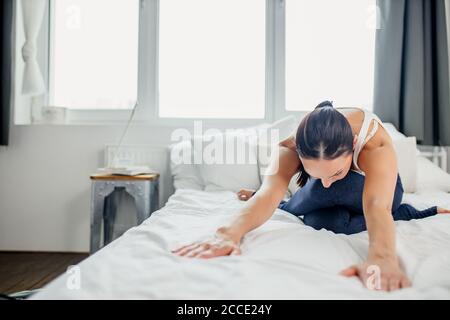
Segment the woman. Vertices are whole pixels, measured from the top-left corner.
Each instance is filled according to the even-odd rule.
[[[367,229],[369,234],[369,250],[367,259],[364,263],[347,268],[341,274],[347,276],[358,276],[365,285],[371,273],[367,272],[369,266],[377,265],[381,272],[381,290],[393,290],[410,286],[409,281],[400,267],[395,248],[395,235],[394,220],[407,220],[426,217],[440,213],[450,213],[450,210],[434,206],[421,212],[406,204],[401,204],[403,190],[397,167],[396,157],[392,141],[379,118],[366,110],[357,108],[333,108],[332,102],[324,101],[302,119],[296,134],[279,143],[278,163],[272,161],[270,170],[277,173],[266,177],[261,187],[256,193],[251,190],[241,190],[238,194],[241,200],[249,200],[236,219],[229,225],[218,229],[214,239],[188,245],[175,250],[174,253],[182,256],[204,258],[234,254],[240,254],[239,244],[243,236],[269,219],[277,207],[299,216],[303,216],[304,223],[316,229],[324,228],[339,233],[353,234]],[[292,176],[298,172],[297,184],[301,187],[287,203],[282,200]]]

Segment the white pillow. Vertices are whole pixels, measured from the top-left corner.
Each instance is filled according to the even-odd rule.
[[[391,123],[382,122],[384,125],[394,142],[394,146],[397,150],[397,156],[400,158],[399,163],[399,173],[405,186],[405,178],[408,188],[404,188],[406,192],[415,192],[429,190],[440,190],[446,192],[450,192],[450,175],[424,156],[419,155],[421,154],[414,138],[415,148],[415,156],[413,156],[412,146],[412,142],[405,141],[406,136],[397,130],[395,126]],[[413,167],[416,167],[416,187],[412,189],[413,180],[412,173]]]
[[[279,142],[287,138],[294,132],[298,125],[298,122],[294,116],[288,116],[277,121],[271,124],[266,124],[258,128],[258,162],[260,170],[261,180],[262,181],[266,173],[269,164],[272,157],[272,151],[277,150]],[[277,138],[275,142],[273,138]],[[275,137],[270,135],[275,134]]]
[[[438,166],[428,159],[422,156],[417,156],[417,164],[417,191],[440,190],[446,192],[450,192],[450,175]]]
[[[194,153],[197,160],[196,164],[207,191],[222,190],[229,190],[236,192],[243,188],[252,189],[257,190],[260,186],[260,178],[259,178],[255,147],[256,143],[252,142],[255,138],[255,135],[243,130],[238,130],[231,132],[229,131],[222,133],[212,135],[196,136],[191,139],[194,147]]]
[[[299,121],[293,116],[288,116],[277,121],[271,124],[267,124],[259,128],[258,146],[257,148],[259,169],[261,180],[262,182],[267,173],[268,174],[267,170],[268,166],[272,157],[272,151],[277,150],[279,142],[287,138],[294,133],[299,123]],[[288,197],[295,193],[298,189],[296,182],[297,173],[291,179],[288,188]],[[270,133],[273,130],[278,136],[278,142],[271,141]]]
[[[406,137],[404,134],[399,131],[398,130],[392,123],[387,122],[383,122],[383,124],[385,128],[386,129],[393,140],[396,139],[400,139]]]
[[[170,166],[171,172],[173,179],[174,189],[186,189],[203,190],[204,184],[198,171],[198,168],[194,165],[193,158],[193,150],[192,145],[190,140],[186,140],[173,144],[169,146],[170,154]]]
[[[408,137],[402,133],[391,123],[387,122],[383,122],[383,124],[388,133],[393,141],[405,138],[406,137]],[[417,148],[417,144],[416,147],[416,155],[418,155],[420,154],[420,150]]]
[[[412,193],[416,192],[417,184],[417,156],[416,137],[399,137],[393,140],[393,145],[396,153],[397,159],[398,171],[402,182],[403,188],[405,192]]]
[[[227,131],[224,133],[218,133],[207,135],[193,137],[192,141],[195,156],[201,158],[201,163],[197,164],[198,169],[205,186],[205,190],[230,190],[236,192],[243,188],[252,189],[257,190],[260,186],[263,178],[262,174],[267,166],[270,159],[264,156],[262,149],[267,148],[272,148],[272,144],[276,145],[291,134],[297,123],[296,119],[292,116],[288,116],[273,123],[265,123],[255,127]],[[214,159],[206,159],[208,155],[212,154],[215,148],[220,155]],[[276,141],[272,141],[270,134],[276,133]],[[238,155],[238,150],[242,151]],[[235,146],[230,149],[229,146]]]

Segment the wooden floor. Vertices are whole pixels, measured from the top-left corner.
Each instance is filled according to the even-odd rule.
[[[0,252],[0,293],[9,294],[26,290],[31,290],[40,288],[66,271],[68,266],[77,264],[88,256],[88,254],[72,253],[51,253],[5,252]]]

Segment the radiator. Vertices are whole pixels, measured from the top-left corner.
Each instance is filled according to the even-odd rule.
[[[418,149],[420,150],[420,155],[425,157],[429,159],[438,166],[446,172],[447,172],[447,166],[448,162],[447,157],[447,149],[446,147],[436,146],[424,146],[418,145]]]
[[[104,167],[111,167],[115,161],[119,167],[128,165],[135,166],[147,166],[154,170],[160,174],[160,206],[164,205],[168,198],[173,192],[173,183],[170,172],[169,159],[170,161],[168,148],[162,147],[156,147],[148,145],[121,145],[116,155],[117,149],[118,149],[117,145],[106,145],[104,159]]]

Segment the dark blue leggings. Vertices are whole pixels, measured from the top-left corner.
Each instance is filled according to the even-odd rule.
[[[346,177],[333,183],[329,188],[323,187],[321,180],[310,178],[304,187],[300,188],[288,201],[282,201],[278,207],[297,216],[303,216],[303,222],[307,225],[319,230],[323,228],[337,233],[350,234],[358,233],[367,229],[363,212],[362,196],[365,176],[350,170]],[[425,210],[420,211],[405,203],[401,204],[404,191],[400,177],[398,174],[392,208],[393,220],[403,220],[420,219],[437,214],[437,207],[435,206]]]

